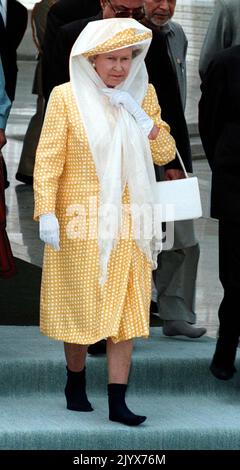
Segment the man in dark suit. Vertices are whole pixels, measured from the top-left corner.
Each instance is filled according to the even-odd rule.
[[[199,130],[206,156],[212,171],[211,216],[219,220],[219,277],[224,290],[224,296],[219,308],[219,336],[210,369],[215,377],[225,380],[230,379],[236,371],[234,364],[240,333],[239,299],[240,283],[240,187],[239,179],[240,161],[240,56],[240,46],[236,46],[217,53],[210,64],[204,77],[201,87],[202,94],[199,104]]]
[[[5,2],[6,8],[2,9],[2,14],[0,20],[0,51],[6,84],[6,91],[10,100],[13,101],[15,97],[15,93],[17,77],[17,49],[22,39],[27,26],[28,16],[27,9],[22,4],[15,0],[8,0]],[[6,10],[6,15],[3,19],[3,11]],[[3,0],[1,0],[2,6],[4,6]]]
[[[192,162],[189,135],[184,113],[186,102],[186,63],[187,39],[181,25],[172,20],[177,0],[145,0],[144,3],[146,16],[143,24],[152,29],[153,37],[146,59],[146,64],[149,76],[149,80],[155,87],[161,109],[162,118],[170,125],[171,131],[187,171],[192,173]],[[206,329],[201,327],[197,328],[192,325],[196,320],[196,315],[194,311],[195,287],[199,254],[199,246],[195,237],[193,220],[174,222],[174,246],[169,250],[163,250],[158,259],[158,269],[152,273],[157,290],[157,299],[158,313],[163,322],[163,333],[168,336],[183,335],[196,339],[206,333]],[[161,167],[157,167],[157,179],[182,179],[184,175],[178,157],[169,164],[164,167],[164,173]]]
[[[55,41],[60,28],[65,25],[79,19],[88,18],[98,13],[101,9],[100,0],[60,0],[52,6],[48,14],[45,34],[43,46],[42,68],[43,70],[43,95],[47,102],[51,91],[54,85],[53,77],[54,71],[54,63],[52,62],[52,58],[54,50]]]
[[[27,9],[22,4],[15,0],[1,0],[0,9],[0,53],[6,82],[5,89],[10,100],[13,101],[15,97],[16,84],[17,80],[17,49],[22,39],[27,26],[28,16]],[[10,184],[7,180],[7,175],[5,163],[3,160],[3,166],[5,185],[5,189]]]

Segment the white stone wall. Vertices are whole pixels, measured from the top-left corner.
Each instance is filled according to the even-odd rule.
[[[198,61],[201,47],[209,22],[211,16],[213,11],[215,0],[177,0],[177,4],[175,12],[174,19],[181,24],[184,29],[189,42],[188,53],[188,62]]]

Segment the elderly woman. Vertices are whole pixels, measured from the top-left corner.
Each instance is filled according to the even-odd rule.
[[[161,120],[159,107],[154,89],[148,82],[144,59],[151,41],[151,32],[132,18],[102,20],[89,23],[80,35],[72,49],[70,61],[70,82],[55,88],[52,93],[48,107],[38,149],[34,177],[35,199],[35,219],[40,218],[40,237],[46,244],[44,256],[41,298],[41,331],[49,337],[64,341],[68,377],[65,392],[68,410],[92,411],[92,407],[87,398],[85,384],[85,360],[88,345],[107,337],[109,419],[129,425],[138,425],[147,418],[132,413],[124,401],[131,361],[133,337],[149,336],[149,309],[151,293],[151,271],[158,253],[159,245],[154,228],[151,238],[143,229],[142,217],[137,217],[136,207],[153,207],[154,202],[152,188],[154,177],[153,161],[159,165],[169,162],[175,155],[175,143],[169,132],[169,126]]]

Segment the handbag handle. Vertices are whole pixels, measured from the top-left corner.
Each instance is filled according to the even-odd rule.
[[[189,178],[189,175],[188,175],[182,159],[179,153],[177,147],[176,149],[176,153],[180,162],[181,165],[186,178]]]

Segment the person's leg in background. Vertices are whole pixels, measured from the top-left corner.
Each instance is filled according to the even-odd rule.
[[[16,274],[16,267],[15,263],[10,244],[6,230],[6,216],[5,193],[5,186],[3,168],[3,159],[2,154],[0,149],[0,278],[9,278]]]
[[[219,277],[224,290],[224,296],[219,308],[219,336],[217,341],[216,348],[210,368],[211,371],[215,377],[224,380],[230,379],[236,370],[234,365],[236,354],[240,333],[240,318],[238,306],[239,301],[240,279],[240,248],[239,244],[240,230],[240,223],[228,220],[219,220]]]
[[[193,221],[187,221],[175,222],[174,227],[174,245],[172,250],[162,251],[159,256],[157,270],[153,272],[153,277],[158,293],[158,310],[160,318],[163,320],[163,333],[168,336],[182,335],[193,338],[197,338],[206,333],[206,329],[192,326],[196,321],[196,315],[194,311],[195,289],[199,256],[200,252],[199,245],[195,237],[194,230]]]

